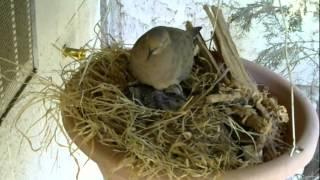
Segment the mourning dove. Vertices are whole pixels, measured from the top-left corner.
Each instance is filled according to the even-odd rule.
[[[170,86],[178,84],[190,75],[193,64],[193,51],[194,49],[193,40],[202,27],[196,27],[190,30],[185,31],[185,30],[170,27],[160,26],[153,28],[145,33],[137,40],[132,49],[130,54],[131,54],[129,62],[129,69],[133,76],[140,82],[151,86],[158,90],[162,90],[167,88]]]

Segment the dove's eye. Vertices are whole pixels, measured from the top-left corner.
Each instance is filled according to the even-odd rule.
[[[148,55],[148,59],[151,57],[149,56],[159,53],[160,48],[152,48],[154,49],[149,49]]]

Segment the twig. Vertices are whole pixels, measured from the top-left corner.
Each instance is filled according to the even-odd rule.
[[[233,100],[238,99],[242,97],[242,95],[238,92],[236,92],[232,94],[216,94],[208,95],[206,99],[206,102],[211,104],[221,102],[226,102],[235,101]]]
[[[296,141],[295,124],[295,118],[294,111],[295,113],[294,104],[294,94],[293,83],[291,73],[291,67],[289,63],[288,56],[287,39],[288,41],[288,29],[287,25],[285,21],[284,13],[282,9],[283,8],[280,8],[283,24],[285,27],[285,59],[288,72],[288,75],[291,87],[290,87],[291,105],[291,109],[292,133],[293,142],[292,143],[293,146],[290,153],[290,156],[291,158],[296,151]],[[281,0],[278,0],[280,7],[282,7],[282,5]]]
[[[205,58],[209,60],[211,66],[210,69],[212,69],[214,68],[217,73],[220,74],[221,74],[219,67],[216,62],[215,58],[214,58],[206,45],[206,44],[201,34],[199,32],[198,35],[196,37],[196,42],[199,47],[200,54]],[[187,21],[186,26],[187,29],[192,29],[193,27],[193,26],[190,21]]]
[[[212,65],[215,69],[218,74],[221,74],[219,67],[216,62],[215,58],[214,58],[209,50],[206,45],[204,41],[202,36],[200,34],[196,36],[197,41],[197,45],[198,44],[200,49],[201,55],[205,56],[205,58],[209,59]]]
[[[249,87],[254,90],[257,90],[256,86],[252,81],[246,71],[237,50],[235,45],[232,39],[226,23],[222,14],[221,10],[214,6],[211,6],[211,11],[208,5],[204,5],[204,7],[203,7],[207,14],[213,26],[215,26],[216,23],[216,25],[214,33],[214,40],[218,50],[221,54],[223,58],[224,62],[230,70],[231,74],[235,80],[236,80],[242,84]]]

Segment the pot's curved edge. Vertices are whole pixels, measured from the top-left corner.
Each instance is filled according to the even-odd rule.
[[[223,176],[219,177],[222,179],[233,179],[246,180],[250,179],[254,180],[261,179],[285,179],[288,177],[293,175],[300,170],[306,166],[311,160],[315,152],[318,140],[319,134],[319,122],[317,114],[315,110],[312,106],[310,102],[302,93],[299,89],[295,88],[294,90],[295,94],[295,105],[302,109],[295,109],[295,115],[298,116],[302,113],[305,115],[305,121],[307,121],[302,131],[303,133],[297,140],[296,145],[304,149],[300,154],[295,153],[291,158],[288,152],[284,154],[279,157],[272,160],[255,166],[238,169],[225,172]],[[249,61],[244,61],[245,66],[250,74],[256,79],[258,74],[263,75],[269,75],[262,78],[275,81],[278,81],[278,88],[285,88],[287,92],[283,95],[290,97],[290,83],[286,80],[273,72],[254,63]]]
[[[97,164],[105,180],[109,179],[122,180],[126,180],[130,175],[130,171],[125,168],[118,168],[115,174],[113,171],[119,166],[121,162],[120,160],[123,155],[113,151],[109,148],[101,144],[95,139],[90,140],[86,142],[84,142],[85,137],[78,135],[76,131],[74,130],[75,126],[75,121],[72,117],[68,116],[62,110],[62,122],[65,130],[68,135],[72,140],[72,143],[76,144],[79,149],[87,156]]]

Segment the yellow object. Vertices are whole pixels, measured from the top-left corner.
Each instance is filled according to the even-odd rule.
[[[71,47],[66,47],[66,45],[64,45],[62,51],[64,52],[62,52],[65,57],[70,57],[76,60],[82,60],[86,58],[86,56],[88,49],[85,49],[81,47],[80,49],[70,48]]]

